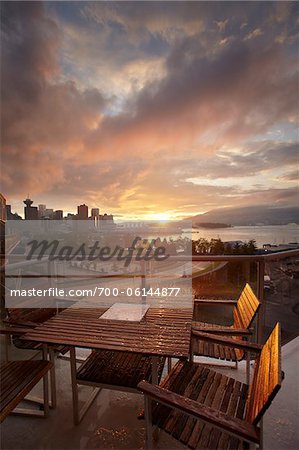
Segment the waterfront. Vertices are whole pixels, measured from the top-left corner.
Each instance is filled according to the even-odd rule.
[[[253,239],[256,241],[258,247],[262,247],[265,244],[286,244],[292,242],[297,242],[299,245],[299,225],[293,224],[288,225],[264,226],[237,226],[229,228],[207,229],[204,228],[192,229],[192,239],[195,240],[202,238],[210,239],[215,238],[219,238],[223,241],[233,241],[237,240],[246,241]]]

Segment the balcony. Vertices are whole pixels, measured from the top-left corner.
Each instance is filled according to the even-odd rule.
[[[282,368],[285,373],[285,378],[280,391],[275,398],[271,407],[265,414],[263,423],[264,435],[264,448],[268,450],[292,450],[298,447],[299,438],[297,425],[299,398],[298,378],[299,350],[299,326],[298,322],[299,304],[299,282],[297,276],[298,250],[264,256],[193,256],[193,262],[209,261],[212,265],[208,271],[203,271],[193,282],[193,291],[197,296],[209,298],[236,298],[246,281],[252,285],[262,303],[262,308],[256,326],[255,340],[262,342],[278,319],[282,325],[283,346],[282,351]],[[69,362],[56,358],[58,405],[46,420],[9,416],[2,425],[1,441],[3,449],[99,449],[144,449],[145,429],[144,421],[137,418],[143,407],[143,399],[141,395],[108,390],[102,391],[78,426],[74,426],[72,420],[72,401]],[[232,320],[226,307],[215,306],[212,314],[206,310],[194,311],[194,315],[200,315],[201,320],[212,321],[216,318],[227,324]],[[161,431],[157,449],[165,449],[185,448]],[[241,362],[238,371],[223,367],[216,369],[241,381],[245,381],[245,363]],[[31,351],[11,347],[11,359],[26,359],[32,355]],[[80,386],[80,394],[82,401],[87,397],[88,387]],[[88,350],[79,350],[79,356],[86,357]],[[40,393],[37,386],[35,394]],[[4,358],[4,350],[0,356]]]

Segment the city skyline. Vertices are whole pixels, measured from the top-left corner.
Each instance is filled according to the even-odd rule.
[[[298,204],[298,3],[294,2],[58,2],[5,2],[1,4],[2,60],[1,107],[2,181],[1,190],[14,211],[23,215],[24,192],[29,194],[38,204],[55,205],[55,209],[76,213],[75,206],[84,203],[110,212],[119,219],[173,219],[187,217],[219,208],[257,205],[294,206]]]
[[[18,220],[19,218],[33,220],[43,219],[45,218],[49,219],[60,220],[64,218],[76,218],[80,220],[91,219],[108,219],[113,221],[113,215],[109,214],[98,207],[91,207],[84,203],[76,206],[72,209],[77,212],[64,211],[59,209],[54,208],[48,208],[46,204],[36,203],[27,195],[27,198],[23,200],[23,210],[20,215],[14,211],[11,204],[7,203],[7,199],[3,195],[1,192],[1,198],[2,198],[6,208],[7,214],[13,215],[17,214],[19,216],[13,218]]]

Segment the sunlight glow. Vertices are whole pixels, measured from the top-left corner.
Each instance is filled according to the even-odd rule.
[[[167,221],[171,219],[171,215],[168,213],[164,212],[162,213],[157,213],[152,215],[152,219],[160,221]]]

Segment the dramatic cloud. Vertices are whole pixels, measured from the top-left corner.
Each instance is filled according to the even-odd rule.
[[[37,201],[68,210],[74,210],[77,203],[84,201],[124,216],[145,215],[167,210],[174,216],[184,216],[221,206],[235,206],[245,204],[275,203],[289,205],[297,203],[298,159],[298,2],[232,2],[224,8],[221,2],[2,2],[1,22],[2,42],[1,92],[2,182],[4,194],[19,209],[21,200],[28,192]]]
[[[61,39],[61,32],[55,22],[45,16],[42,5],[37,2],[3,2],[2,15],[2,72],[1,95],[2,105],[1,112],[3,161],[4,165],[4,191],[10,194],[19,194],[23,191],[37,192],[50,188],[64,179],[64,163],[75,158],[82,159],[82,136],[98,125],[102,116],[101,110],[105,103],[101,94],[95,89],[90,88],[80,92],[72,80],[62,82],[56,81],[60,71],[57,61],[56,55]]]

